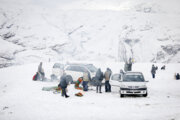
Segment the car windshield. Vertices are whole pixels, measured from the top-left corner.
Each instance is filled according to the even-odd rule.
[[[97,70],[98,69],[94,66],[90,64],[86,65],[85,66],[92,72],[96,72]]]
[[[144,82],[144,78],[143,75],[124,75],[123,77],[123,81],[128,82]]]

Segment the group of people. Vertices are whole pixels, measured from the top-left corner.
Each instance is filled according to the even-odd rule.
[[[107,68],[104,74],[103,73],[100,68],[99,68],[96,73],[95,78],[94,76],[91,80],[90,74],[86,70],[83,74],[83,76],[79,77],[77,81],[76,81],[74,85],[75,87],[75,89],[86,91],[88,91],[89,90],[88,85],[89,87],[89,82],[92,81],[95,83],[96,87],[96,92],[98,93],[102,93],[101,89],[102,85],[102,82],[104,78],[105,80],[105,92],[111,92],[111,86],[109,82],[112,72],[110,68]],[[60,79],[60,84],[59,82],[58,87],[60,87],[62,91],[62,96],[66,96],[64,97],[67,98],[69,97],[66,92],[66,89],[68,85],[69,85],[71,81],[72,83],[72,77],[70,75],[66,75],[66,73],[64,72]],[[81,95],[81,96],[83,95],[79,93],[76,95]],[[82,84],[82,87],[79,85]]]
[[[107,68],[104,74],[103,73],[100,68],[97,70],[95,77],[94,76],[94,80],[96,85],[96,92],[98,93],[102,93],[101,89],[102,85],[102,82],[104,78],[105,80],[105,92],[111,92],[111,86],[109,82],[112,72],[110,68]]]
[[[156,72],[158,69],[157,65],[156,68],[154,64],[153,63],[151,70],[152,77],[154,80]],[[179,81],[180,77],[179,73],[175,73],[175,74],[174,76],[177,81],[178,79]],[[165,70],[166,68],[166,66],[164,64],[161,68],[161,70]]]
[[[105,92],[111,92],[110,78],[112,74],[112,72],[110,68],[107,68],[105,72],[103,73],[99,67],[95,75],[96,76],[91,79],[90,73],[87,71],[84,72],[82,77],[81,75],[78,80],[75,83],[75,89],[83,90],[84,91],[88,91],[88,86],[93,82],[96,87],[96,92],[98,93],[102,93],[101,89],[102,87],[102,82],[104,78],[105,80]],[[66,89],[69,84],[73,81],[72,76],[68,75],[64,72],[60,79],[60,83],[58,85],[62,90],[62,96],[65,96],[67,98],[69,97],[66,92]],[[42,63],[41,61],[38,67],[38,70],[34,76],[33,75],[33,80],[42,80],[42,82],[45,78],[45,76],[44,69],[42,67]],[[125,73],[124,72],[133,70],[132,69],[132,63],[130,58],[129,61],[130,62],[126,62],[124,67],[124,71],[122,70],[120,70],[120,73],[121,75]],[[151,70],[152,77],[154,80],[156,73],[156,72],[158,69],[158,67],[153,64]],[[178,72],[176,75],[175,73],[175,78],[176,80],[180,79],[180,76]],[[161,70],[165,70],[166,66],[164,64],[161,68]],[[80,84],[82,84],[82,87],[80,87]]]
[[[151,70],[152,77],[154,80],[156,73],[157,69],[158,71],[158,66],[155,66],[153,63]],[[164,64],[161,68],[161,70],[165,70],[166,68],[166,66]]]

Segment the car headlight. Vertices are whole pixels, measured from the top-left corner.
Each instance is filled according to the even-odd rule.
[[[146,85],[143,85],[138,88],[146,88]]]
[[[124,85],[119,86],[122,88],[128,88],[128,86]]]

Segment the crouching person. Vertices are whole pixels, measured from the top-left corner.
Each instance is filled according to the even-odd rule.
[[[66,89],[69,84],[72,80],[72,77],[70,75],[66,75],[64,72],[60,79],[60,83],[59,83],[58,87],[61,87],[62,91],[62,95],[64,98],[64,95],[66,99],[67,98],[69,97],[66,92]]]
[[[75,85],[75,89],[82,90],[84,88],[80,87],[80,85],[83,81],[83,78],[81,77],[76,81]]]

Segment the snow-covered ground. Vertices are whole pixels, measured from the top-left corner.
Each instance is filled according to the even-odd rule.
[[[112,86],[112,93],[104,93],[104,85],[102,89],[103,91],[102,95],[95,92],[95,88],[87,92],[84,92],[84,97],[77,97],[73,95],[79,91],[75,90],[73,85],[68,86],[68,93],[70,96],[70,98],[64,98],[59,94],[53,94],[52,91],[41,91],[42,87],[47,86],[53,86],[58,84],[58,82],[48,82],[32,81],[32,77],[37,70],[38,63],[36,64],[31,64],[16,66],[0,69],[0,120],[122,120],[166,120],[180,120],[180,81],[174,80],[174,73],[180,72],[180,64],[167,64],[165,72],[159,69],[164,64],[156,64],[159,68],[156,79],[152,79],[150,72],[151,67],[152,63],[137,63],[133,64],[133,71],[141,71],[144,73],[145,79],[149,81],[148,85],[149,93],[148,97],[138,97],[128,96],[124,98],[120,98],[118,93],[119,87]],[[95,63],[96,67],[101,67],[104,72],[106,67],[110,67],[114,73],[120,72],[118,71],[123,68],[123,63]],[[46,77],[50,78],[52,63],[44,63],[43,68],[45,69]]]

